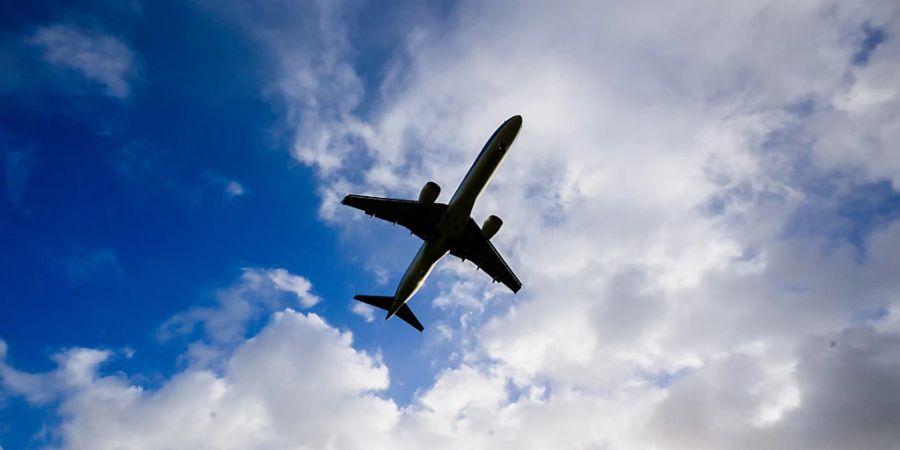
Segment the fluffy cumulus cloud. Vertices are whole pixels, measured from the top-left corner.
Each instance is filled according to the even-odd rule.
[[[429,329],[461,334],[455,358],[405,406],[383,396],[389,374],[378,358],[354,349],[349,332],[338,332],[315,315],[285,310],[279,295],[292,292],[307,307],[310,283],[286,272],[249,269],[235,286],[220,292],[218,306],[187,311],[162,328],[184,334],[200,323],[204,331],[191,365],[156,390],[143,390],[121,375],[104,375],[96,368],[109,354],[79,348],[58,355],[59,370],[33,375],[2,365],[4,385],[36,402],[58,401],[63,419],[58,442],[73,448],[289,448],[736,448],[897,448],[900,416],[900,276],[900,223],[895,210],[900,163],[897,151],[900,11],[894,1],[731,2],[686,1],[618,4],[524,2],[458,3],[448,16],[412,22],[373,91],[365,91],[344,17],[358,5],[314,4],[282,10],[241,6],[229,15],[267,46],[277,64],[277,78],[265,92],[286,103],[288,120],[298,131],[292,154],[317,171],[322,199],[321,216],[352,234],[352,214],[335,207],[341,195],[351,191],[411,197],[427,179],[452,190],[486,138],[508,115],[523,114],[525,127],[475,212],[476,220],[494,212],[507,223],[494,240],[526,285],[514,300],[465,266],[447,265],[430,281],[443,287],[437,305],[447,317]],[[247,323],[278,310],[256,336],[247,340]]]
[[[487,432],[505,426],[524,436],[532,433],[576,446],[627,448],[768,448],[829,447],[890,448],[900,399],[891,393],[869,403],[856,388],[826,392],[823,384],[858,385],[865,379],[880,384],[877,390],[892,393],[892,382],[878,376],[898,361],[883,343],[896,339],[897,282],[899,225],[890,206],[897,199],[898,153],[892,149],[900,104],[896,95],[898,10],[892,2],[745,2],[739,5],[689,1],[663,4],[459,4],[439,26],[412,26],[365,108],[354,107],[358,93],[338,96],[314,84],[301,92],[348,107],[331,116],[300,114],[294,155],[317,170],[322,184],[323,215],[341,226],[353,216],[334,205],[348,191],[411,197],[426,179],[452,189],[495,124],[518,112],[526,119],[520,137],[475,211],[476,219],[497,212],[508,226],[495,239],[527,286],[511,308],[484,308],[504,296],[469,285],[482,279],[473,270],[448,267],[438,275],[446,286],[437,303],[460,323],[443,323],[465,334],[462,359],[483,378],[461,390],[485,388],[501,398],[476,407],[487,411],[476,426],[451,428],[455,438],[511,443]],[[576,432],[554,421],[526,420],[559,409],[567,412]],[[843,433],[817,433],[844,412],[853,415]],[[352,62],[352,50],[339,38],[330,52]],[[844,354],[868,350],[871,358],[852,362]],[[445,372],[431,389],[437,390],[460,369]],[[299,75],[284,64],[285,81]],[[854,370],[871,371],[871,377],[849,375]]]
[[[232,352],[220,370],[192,368],[176,374],[157,390],[145,390],[121,374],[103,375],[100,367],[113,356],[110,352],[78,348],[68,350],[55,356],[58,368],[51,372],[35,374],[23,373],[0,361],[0,375],[6,388],[34,402],[57,400],[63,422],[52,438],[60,445],[71,449],[156,448],[204,449],[209,448],[363,448],[383,442],[385,434],[394,424],[397,414],[396,405],[373,394],[388,385],[388,371],[381,363],[364,353],[353,350],[350,334],[337,332],[314,314],[304,314],[288,309],[274,315],[264,329],[252,339],[245,341]]]
[[[234,285],[216,292],[214,306],[195,307],[187,311],[177,314],[161,325],[158,334],[161,340],[167,340],[180,336],[191,336],[198,327],[202,329],[203,339],[190,345],[188,355],[193,364],[207,365],[217,362],[226,355],[224,351],[230,351],[244,339],[252,325],[264,319],[274,311],[289,307],[309,308],[318,303],[321,299],[312,292],[312,285],[306,278],[293,274],[281,268],[269,269],[248,268],[244,270],[239,280]]]
[[[130,80],[136,69],[135,58],[130,49],[116,37],[98,32],[85,30],[70,25],[56,24],[42,27],[35,31],[30,40],[32,44],[41,49],[45,62],[72,71],[85,80],[100,86],[107,95],[119,99],[128,98],[131,89]]]

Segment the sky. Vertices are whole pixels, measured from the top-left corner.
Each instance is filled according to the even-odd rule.
[[[414,6],[363,1],[104,0],[61,2],[3,2],[0,29],[0,449],[145,449],[262,448],[897,449],[900,442],[900,67],[900,5],[889,0],[602,2],[423,2]],[[458,259],[443,260],[410,304],[426,328],[424,334],[352,302],[355,294],[390,295],[418,246],[415,236],[338,204],[346,193],[415,198],[427,180],[440,184],[446,202],[493,129],[515,113],[523,115],[524,128],[472,213],[477,222],[494,213],[505,223],[493,241],[525,286],[516,296]]]

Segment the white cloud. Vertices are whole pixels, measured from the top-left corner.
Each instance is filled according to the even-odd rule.
[[[351,334],[337,332],[315,315],[286,310],[276,314],[257,336],[240,344],[229,356],[222,373],[191,368],[170,378],[157,390],[148,390],[134,384],[122,374],[101,375],[98,368],[110,355],[86,349],[75,349],[57,356],[58,369],[44,374],[25,374],[0,363],[5,386],[34,400],[33,389],[9,382],[16,377],[34,377],[48,380],[47,389],[61,396],[59,409],[63,424],[54,432],[59,445],[69,449],[156,448],[363,448],[384,443],[384,433],[394,425],[398,412],[394,404],[375,395],[388,386],[388,370],[366,353],[353,350]]]
[[[265,275],[271,280],[275,287],[283,291],[294,294],[302,307],[309,308],[317,304],[321,299],[317,296],[311,293],[312,284],[306,278],[292,274],[285,270],[286,269],[269,269],[265,271]],[[254,273],[251,270],[246,273]]]
[[[521,381],[512,365],[474,362],[443,370],[432,385],[419,392],[407,408],[380,394],[389,386],[388,369],[376,358],[354,348],[351,333],[337,331],[313,313],[304,314],[288,309],[275,313],[257,335],[240,338],[237,345],[223,351],[221,364],[211,367],[190,366],[151,389],[136,384],[126,373],[106,373],[101,367],[115,355],[108,351],[74,348],[52,356],[58,368],[41,374],[18,371],[5,361],[5,343],[0,350],[0,382],[6,391],[23,396],[31,403],[58,405],[61,423],[52,433],[52,443],[64,448],[399,448],[528,448],[604,446],[614,448],[846,448],[887,448],[897,438],[893,420],[900,411],[895,374],[900,366],[900,330],[885,332],[867,326],[853,327],[842,333],[808,337],[797,350],[769,352],[764,344],[716,355],[668,387],[632,379],[605,388],[590,382],[570,383],[554,375]],[[247,294],[268,287],[243,282]]]
[[[274,68],[278,73],[277,80],[266,90],[285,107],[287,117],[297,129],[291,152],[298,159],[324,173],[334,174],[352,161],[350,154],[359,143],[368,139],[370,134],[369,125],[360,120],[354,113],[362,100],[364,83],[347,58],[354,52],[347,37],[347,27],[344,21],[349,13],[345,4],[322,2],[300,2],[277,0],[264,6],[237,2],[220,2],[198,1],[200,5],[243,26],[249,34],[264,43],[267,51],[279,62]],[[323,217],[331,216],[340,198],[333,196],[333,192],[323,191],[323,196],[331,196],[319,211]]]
[[[234,180],[230,180],[226,185],[226,191],[229,196],[234,197],[240,196],[245,194],[245,189],[242,184]]]
[[[354,302],[351,307],[351,312],[363,318],[367,322],[373,322],[375,317],[374,315],[375,309],[369,305],[358,302]]]
[[[67,25],[56,24],[38,28],[29,41],[42,49],[44,60],[51,64],[75,71],[86,80],[99,84],[104,88],[106,94],[117,99],[126,99],[130,94],[130,80],[136,69],[135,59],[130,49],[117,38],[97,32],[83,30]]]
[[[851,68],[848,75],[850,81],[824,100],[830,104],[809,122],[807,131],[819,164],[839,171],[858,170],[862,176],[872,181],[887,179],[892,183],[895,190],[900,189],[900,156],[895,150],[895,144],[900,137],[900,84],[896,61],[900,56],[900,42],[896,37],[900,31],[900,23],[893,20],[882,25],[889,37],[874,49],[867,64]]]
[[[194,342],[190,347],[188,356],[194,365],[205,366],[219,362],[224,350],[230,350],[244,338],[250,325],[266,317],[273,312],[283,308],[297,306],[309,309],[321,300],[311,292],[312,286],[307,279],[290,273],[284,269],[268,269],[248,268],[243,271],[239,281],[232,286],[215,293],[216,305],[204,307],[195,307],[174,316],[166,321],[160,328],[158,334],[161,339],[167,340],[180,335],[190,335],[197,326],[202,327],[206,339],[202,342]]]
[[[247,191],[243,184],[234,179],[230,179],[212,172],[209,172],[204,175],[209,185],[218,190],[220,189],[225,195],[228,198],[235,198],[246,194]]]
[[[900,105],[895,92],[898,9],[890,2],[757,2],[735,4],[700,2],[612,5],[523,3],[461,4],[441,27],[412,29],[364,115],[355,109],[360,94],[336,95],[311,81],[298,91],[348,107],[335,116],[299,114],[297,159],[319,169],[324,215],[340,222],[352,214],[332,206],[347,191],[411,197],[426,179],[452,190],[495,125],[515,113],[523,114],[526,126],[475,212],[477,219],[497,212],[507,223],[496,241],[526,284],[517,305],[484,325],[475,319],[476,339],[461,340],[463,359],[526,390],[545,384],[551,387],[540,409],[566,401],[570,409],[590,411],[602,399],[627,419],[613,425],[580,420],[579,442],[623,448],[665,447],[669,436],[677,447],[806,447],[812,440],[797,430],[774,431],[809,411],[815,401],[802,395],[810,384],[791,372],[804,358],[797,347],[810,338],[856,327],[859,315],[895,308],[897,284],[885,268],[897,266],[894,225],[863,233],[861,243],[844,240],[847,225],[840,206],[869,183],[897,180],[891,144]],[[451,281],[436,301],[447,313],[476,318],[485,304],[486,282],[478,273],[452,270],[435,274]],[[663,415],[659,398],[677,395],[696,402],[715,422],[707,445],[702,427],[678,433],[677,415]],[[864,67],[854,62],[867,27],[889,30]],[[300,109],[309,107],[294,90],[283,90],[284,98]],[[351,60],[344,40],[329,52]],[[511,404],[500,402],[493,410],[496,420]],[[655,417],[658,432],[643,429],[648,417]],[[884,427],[864,417],[856,427]],[[679,374],[668,388],[656,380]],[[310,129],[327,130],[310,144]],[[298,73],[286,62],[283,80]],[[809,231],[798,228],[811,220],[819,223]],[[874,441],[860,441],[861,447],[880,448]],[[476,429],[456,436],[478,438]],[[891,412],[893,397],[881,410]]]
[[[93,382],[96,377],[97,366],[109,358],[112,354],[108,351],[92,349],[75,348],[54,355],[53,359],[59,367],[55,370],[47,373],[33,374],[19,371],[9,366],[5,360],[5,353],[0,355],[0,381],[6,389],[16,394],[24,396],[29,402],[39,404],[47,403],[70,391],[84,386]]]

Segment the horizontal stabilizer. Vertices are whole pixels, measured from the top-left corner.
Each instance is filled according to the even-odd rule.
[[[356,295],[353,299],[384,310],[389,311],[395,297],[386,296]],[[425,329],[408,306],[405,304],[394,314],[398,317],[419,331],[421,332]]]

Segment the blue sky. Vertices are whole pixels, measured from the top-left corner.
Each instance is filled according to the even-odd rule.
[[[754,2],[726,5],[687,1],[654,5],[434,3],[396,8],[368,2],[98,1],[5,3],[0,24],[0,448],[239,448],[338,447],[546,448],[553,443],[580,448],[889,448],[900,407],[896,394],[872,402],[872,392],[900,392],[890,374],[899,369],[900,299],[895,267],[900,263],[900,160],[898,156],[900,12],[891,2]],[[467,265],[444,260],[411,305],[427,328],[423,335],[351,303],[356,293],[389,295],[419,244],[401,229],[363,217],[336,204],[347,192],[413,198],[426,181],[436,180],[448,197],[493,129],[513,113],[526,118],[522,134],[474,212],[476,221],[495,213],[506,223],[494,242],[526,285],[515,297]],[[845,410],[848,419],[838,428],[828,425]]]
[[[50,354],[73,346],[135,351],[140,357],[111,360],[106,369],[141,374],[149,387],[185,366],[177,357],[185,350],[185,339],[161,343],[157,330],[169,317],[192,306],[214,304],[215,292],[232,284],[247,267],[281,267],[315,281],[314,293],[329,300],[312,309],[339,328],[360,327],[356,342],[365,349],[397,347],[383,357],[410,379],[392,386],[390,393],[407,400],[437,369],[404,362],[406,354],[415,354],[423,339],[403,328],[369,325],[350,311],[350,299],[356,292],[388,293],[394,286],[376,285],[360,263],[355,247],[318,218],[317,184],[311,171],[288,153],[293,133],[283,117],[285,106],[263,92],[273,67],[263,47],[238,27],[185,2],[113,5],[102,2],[64,5],[46,4],[5,5],[3,52],[14,70],[4,79],[1,140],[4,152],[4,195],[2,200],[3,284],[2,340],[16,343],[10,357],[19,368],[35,371],[51,368]],[[127,46],[132,61],[121,77],[128,88],[126,94],[111,92],[106,81],[88,76],[63,63],[51,63],[34,36],[41,27],[60,23],[91,38],[110,36]],[[52,417],[14,397],[5,397],[0,444],[13,448],[45,444],[35,436]],[[376,81],[383,69],[387,42],[367,39],[358,61]],[[415,252],[415,242],[402,234],[387,237],[400,246],[395,271]],[[390,28],[375,21],[364,25],[387,35]],[[411,12],[381,13],[400,21]],[[374,226],[386,237],[395,230]]]
[[[189,4],[143,4],[141,17],[123,31],[140,63],[130,95],[124,100],[104,96],[101,87],[71,71],[40,63],[40,52],[21,38],[46,22],[84,16],[99,29],[115,30],[130,13],[90,4],[51,8],[26,3],[4,6],[3,29],[17,80],[5,87],[2,114],[5,184],[2,208],[3,313],[0,318],[3,340],[16,343],[13,358],[18,366],[34,371],[49,367],[48,353],[71,346],[135,349],[142,357],[114,363],[110,368],[164,376],[179,368],[175,356],[183,350],[183,342],[161,344],[156,337],[157,327],[176,312],[210,302],[213,291],[232,282],[244,267],[283,267],[316,280],[315,293],[334,300],[315,309],[335,323],[360,325],[361,320],[348,314],[347,301],[359,287],[370,287],[353,262],[353,254],[341,254],[338,234],[316,218],[318,201],[310,171],[292,159],[284,149],[287,138],[280,129],[278,106],[260,98],[259,88],[268,67],[257,46],[234,29],[210,19]],[[15,404],[4,411],[3,444],[13,448],[23,447],[41,427],[35,416],[17,419],[24,408]],[[241,195],[227,192],[231,182],[241,185]]]

